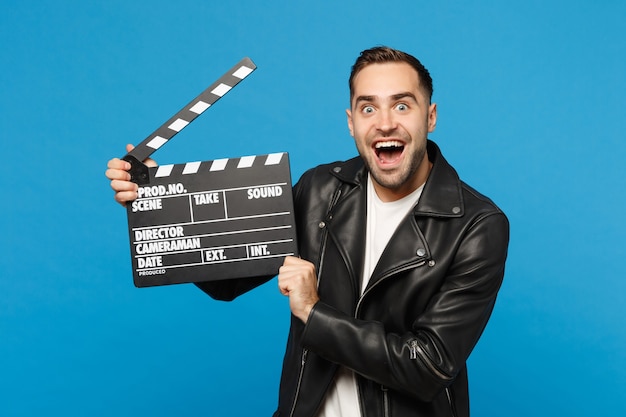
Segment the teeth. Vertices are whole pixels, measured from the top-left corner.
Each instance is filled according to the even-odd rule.
[[[378,149],[384,148],[387,147],[402,147],[403,145],[401,142],[393,140],[389,140],[391,141],[386,141],[378,142],[375,144],[375,148]]]

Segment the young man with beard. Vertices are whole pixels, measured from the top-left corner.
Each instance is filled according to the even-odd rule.
[[[300,258],[286,257],[278,275],[279,291],[289,297],[292,320],[284,359],[277,416],[309,417],[364,416],[469,416],[469,406],[466,361],[478,340],[491,314],[503,277],[510,230],[505,215],[491,201],[461,181],[453,168],[445,161],[437,145],[426,137],[436,128],[437,106],[431,102],[433,88],[430,74],[414,56],[386,47],[378,47],[363,51],[354,64],[350,77],[350,108],[347,112],[348,126],[360,156],[350,160],[319,166],[306,172],[293,189]],[[198,287],[216,299],[230,300],[272,278],[261,278],[197,283]],[[120,204],[136,199],[137,186],[129,181],[129,164],[116,158],[109,161],[107,176]]]

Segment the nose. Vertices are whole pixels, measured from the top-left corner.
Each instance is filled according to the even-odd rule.
[[[380,109],[378,112],[377,125],[377,129],[382,132],[390,132],[396,129],[396,121],[394,117],[393,113],[391,109]]]

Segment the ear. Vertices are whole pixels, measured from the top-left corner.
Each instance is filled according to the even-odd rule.
[[[428,117],[428,132],[431,133],[435,130],[437,121],[437,105],[436,103],[432,103],[429,108]]]
[[[350,134],[350,135],[354,137],[353,123],[351,110],[350,109],[346,109],[347,121],[348,126]]]

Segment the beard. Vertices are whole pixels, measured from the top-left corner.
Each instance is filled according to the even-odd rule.
[[[376,183],[387,189],[394,190],[398,190],[405,186],[409,185],[416,175],[424,159],[426,152],[426,139],[409,153],[403,155],[404,161],[400,166],[392,170],[388,170],[380,169],[374,158],[378,158],[376,154],[372,153],[370,149],[363,150],[358,147],[358,151],[362,158],[368,171]],[[404,152],[408,152],[405,146]],[[417,184],[416,187],[421,184]]]

